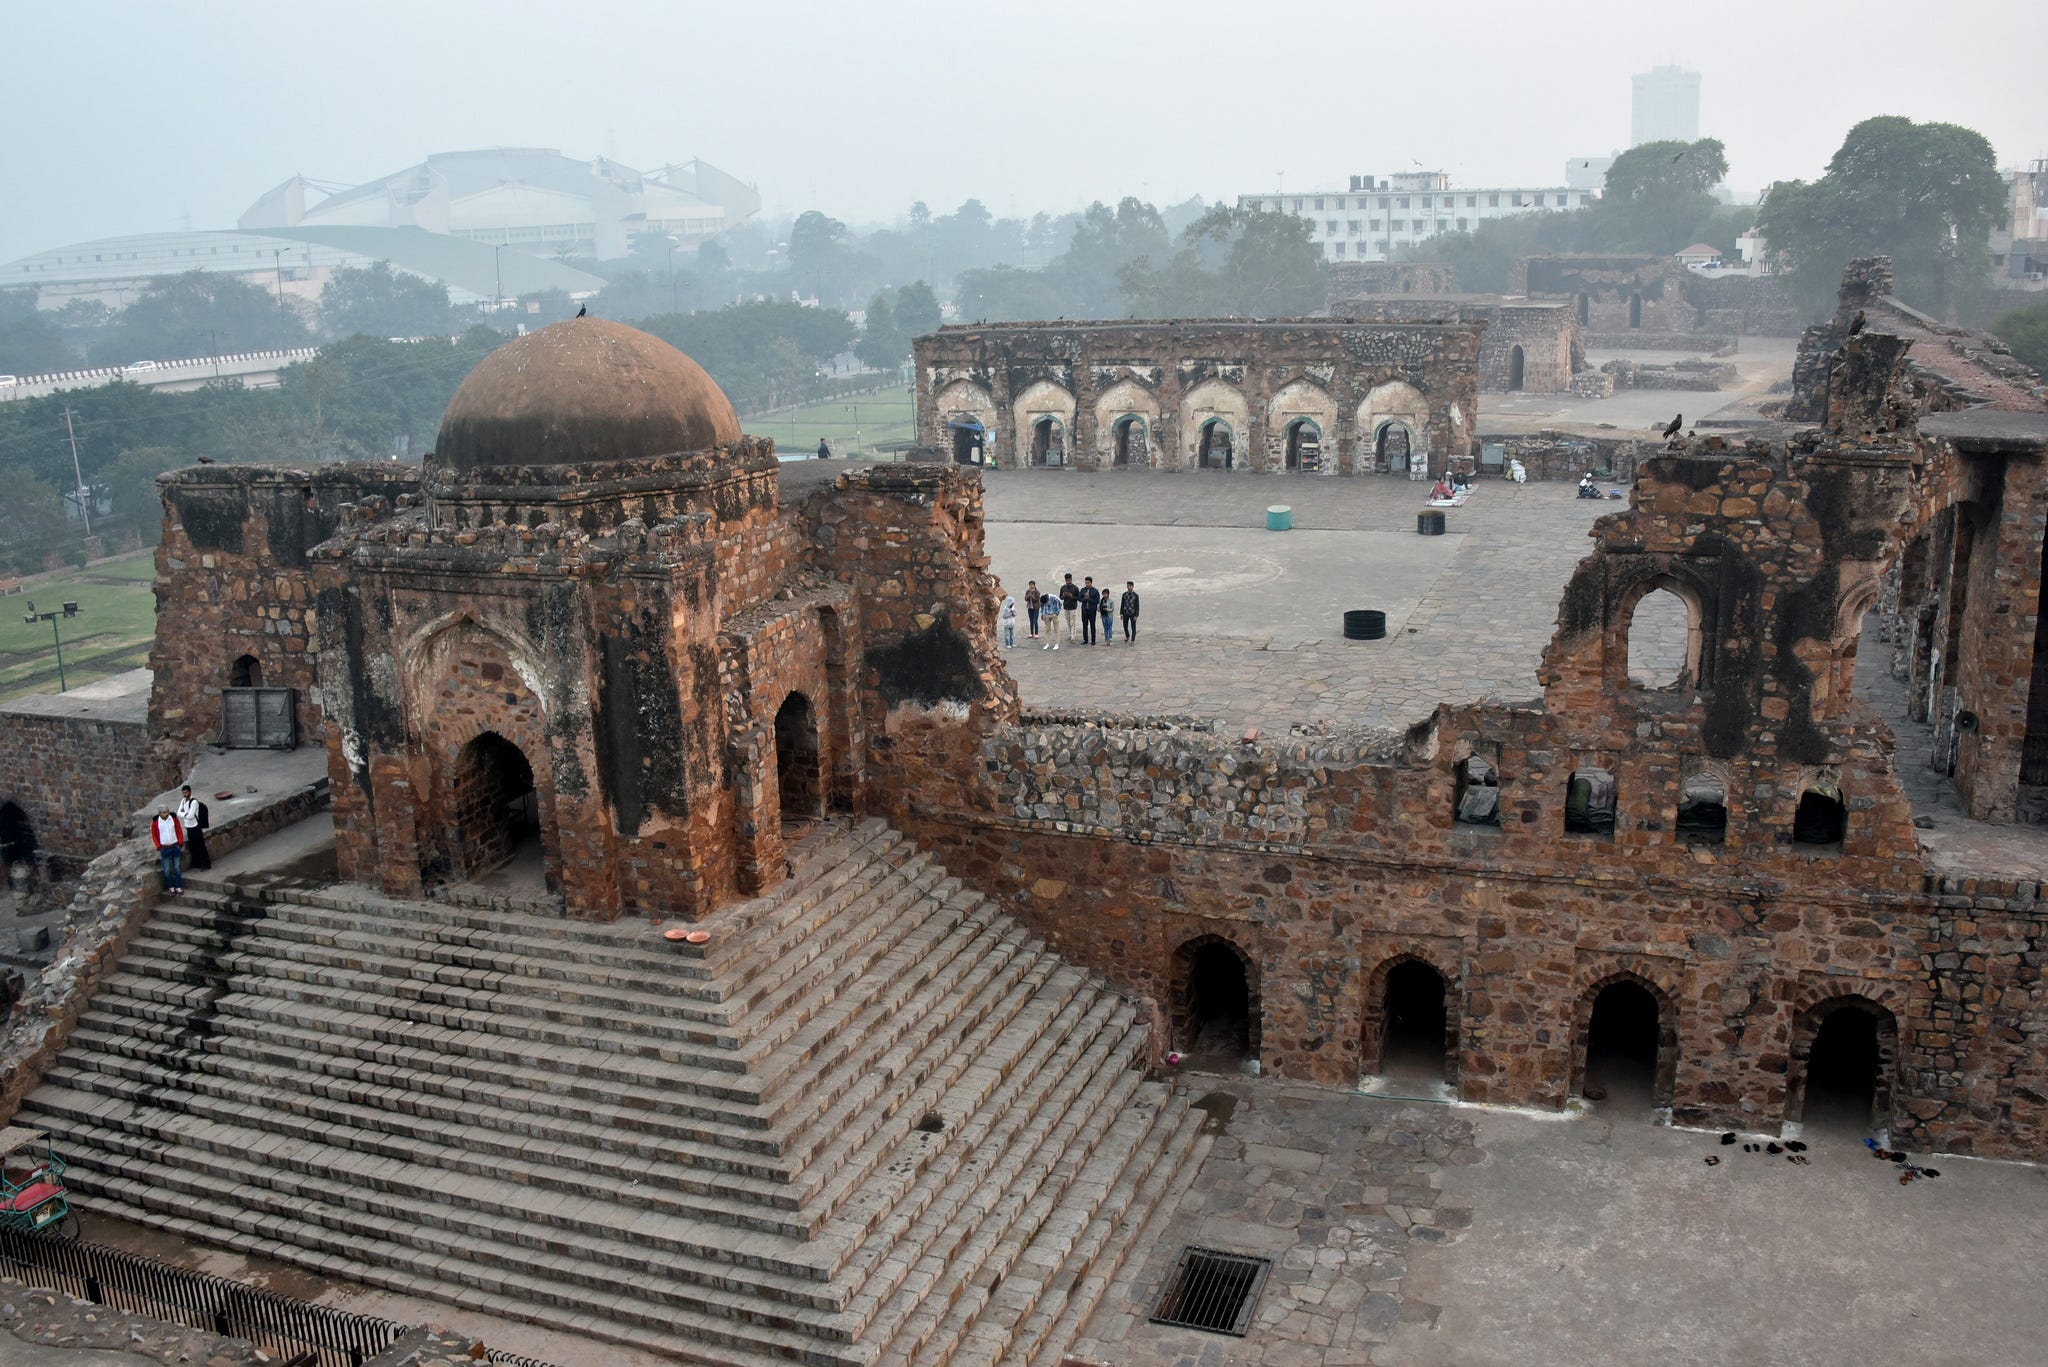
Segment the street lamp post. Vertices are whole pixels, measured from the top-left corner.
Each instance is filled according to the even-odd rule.
[[[494,311],[501,309],[503,300],[501,256],[505,243],[494,244]]]
[[[34,607],[33,600],[26,602],[27,611],[24,615],[25,624],[33,625],[44,620],[52,625],[57,665],[59,675],[60,693],[66,691],[67,687],[61,651],[61,638],[58,626],[58,619],[76,617],[79,613],[79,604],[74,601],[62,602],[61,611],[38,612]]]
[[[673,259],[675,251],[680,242],[671,235],[667,240],[667,270],[671,291],[671,314],[679,312],[676,276]]]
[[[273,252],[276,283],[277,301],[281,314],[284,310],[284,303],[282,291],[282,277],[281,260],[284,248],[275,248]]]

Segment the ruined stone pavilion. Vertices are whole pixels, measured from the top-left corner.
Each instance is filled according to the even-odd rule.
[[[0,1074],[0,1109],[58,1134],[86,1199],[136,1222],[703,1363],[1059,1363],[1115,1286],[1165,1274],[1157,1220],[1196,1179],[1208,1139],[1163,1059],[1213,1045],[1219,998],[1236,1000],[1241,1037],[1222,1044],[1269,1076],[1345,1089],[1386,1066],[1391,1014],[1433,1015],[1440,1076],[1461,1099],[1557,1109],[1582,1088],[1601,1021],[1625,1020],[1648,1054],[1653,1103],[1678,1123],[1768,1132],[1800,1123],[1815,1069],[1860,1069],[1870,1126],[1917,1150],[2048,1158],[2041,879],[2024,868],[1961,865],[1923,839],[1891,730],[1858,683],[1885,644],[1970,818],[2015,832],[2048,809],[2048,630],[2040,613],[2048,422],[2041,381],[1975,335],[1941,327],[1892,298],[1887,264],[1859,262],[1845,282],[1840,315],[1805,335],[1786,424],[1743,439],[1678,440],[1646,463],[1565,588],[1535,697],[1444,700],[1405,728],[1244,737],[1181,721],[1028,712],[1000,661],[978,472],[955,463],[948,414],[973,412],[1000,452],[1028,451],[1035,403],[1052,403],[1075,464],[1116,464],[1117,422],[1144,408],[1145,447],[1200,475],[1202,387],[1238,389],[1233,448],[1285,469],[1284,392],[1303,380],[1302,327],[1274,325],[1227,367],[1223,334],[1193,327],[1178,354],[1149,325],[945,331],[918,344],[929,464],[781,466],[696,366],[655,339],[596,319],[561,323],[504,346],[461,386],[426,468],[208,466],[167,475],[152,731],[167,744],[205,739],[238,677],[289,687],[327,758],[339,879],[224,879],[169,900],[116,852],[86,871],[110,912],[88,966]],[[1424,367],[1413,434],[1434,457],[1468,424],[1481,325],[1378,327]],[[1342,470],[1365,472],[1375,429],[1357,415],[1390,376],[1375,359],[1342,377],[1320,431]],[[1685,624],[1668,678],[1631,677],[1630,632],[1654,594]]]

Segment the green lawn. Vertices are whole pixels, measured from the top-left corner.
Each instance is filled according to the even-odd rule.
[[[0,595],[0,700],[58,689],[51,623],[24,623],[30,600],[42,611],[58,610],[66,600],[79,603],[79,615],[56,622],[62,637],[66,684],[75,686],[146,664],[155,628],[154,567],[152,550],[100,561],[83,570],[30,578],[17,591]]]
[[[773,414],[741,419],[741,429],[751,435],[773,438],[780,454],[813,453],[821,437],[830,441],[836,457],[873,456],[876,442],[909,441],[913,436],[914,400],[908,388],[893,388],[877,393],[846,397]]]

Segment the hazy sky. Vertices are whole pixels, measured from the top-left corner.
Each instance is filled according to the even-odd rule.
[[[2039,0],[1788,0],[1733,6],[1577,0],[1569,4],[1252,0],[1036,0],[877,0],[873,3],[351,0],[348,4],[7,0],[0,12],[10,56],[0,98],[0,261],[83,238],[182,227],[227,227],[258,194],[294,173],[350,184],[403,168],[435,150],[533,144],[645,166],[698,156],[760,186],[770,211],[818,208],[857,223],[895,218],[916,198],[942,212],[975,195],[998,213],[1067,209],[1132,192],[1163,203],[1189,197],[1340,186],[1351,173],[1443,168],[1461,185],[1559,183],[1566,156],[1619,149],[1629,136],[1630,73],[1671,60],[1702,72],[1702,132],[1725,140],[1736,188],[1817,175],[1851,123],[1875,113],[1959,122],[1990,137],[2004,166],[2048,155],[2048,91],[2040,77]]]

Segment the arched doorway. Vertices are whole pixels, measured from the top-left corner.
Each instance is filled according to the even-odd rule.
[[[533,769],[522,749],[496,732],[484,732],[464,746],[457,759],[450,789],[448,820],[453,868],[459,878],[475,879],[516,858],[539,851],[540,819]]]
[[[1788,1071],[1787,1120],[1800,1122],[1810,1129],[1826,1129],[1860,1136],[1890,1125],[1897,1044],[1896,1021],[1891,1012],[1861,995],[1835,997],[1801,1013],[1795,1022]]]
[[[4,887],[14,866],[23,863],[33,865],[37,848],[33,827],[24,809],[14,801],[0,802],[0,887]]]
[[[1375,440],[1375,467],[1391,473],[1404,473],[1408,470],[1411,452],[1411,437],[1408,428],[1402,423],[1389,421],[1378,430]]]
[[[803,692],[791,692],[776,713],[774,728],[780,815],[785,823],[815,819],[823,813],[824,793],[821,748],[813,707]]]
[[[1676,1058],[1676,1037],[1674,1023],[1667,1021],[1658,997],[1644,982],[1632,977],[1621,977],[1597,986],[1585,1004],[1580,1029],[1580,1092],[1590,1100],[1603,1100],[1626,1108],[1669,1105]]]
[[[1506,387],[1509,392],[1521,391],[1524,387],[1525,367],[1525,350],[1518,344],[1511,347],[1508,356],[1508,373]]]
[[[1284,467],[1289,471],[1319,472],[1322,467],[1322,434],[1320,426],[1312,419],[1302,418],[1289,423],[1285,434]]]
[[[954,463],[965,465],[980,465],[984,463],[986,446],[985,430],[978,419],[957,415],[947,423],[951,435]]]
[[[1198,467],[1205,469],[1231,469],[1234,463],[1234,436],[1228,423],[1221,418],[1212,418],[1201,424],[1198,448]]]
[[[231,668],[229,686],[238,688],[262,686],[262,671],[260,663],[254,655],[244,654],[235,660]]]
[[[1196,1066],[1228,1067],[1256,1058],[1258,1006],[1252,972],[1242,952],[1230,941],[1209,935],[1182,946],[1176,954],[1178,1008],[1175,1034]]]
[[[1134,415],[1127,415],[1116,420],[1113,430],[1113,467],[1122,468],[1133,463],[1133,455],[1137,457],[1136,463],[1142,466],[1149,466],[1149,432],[1144,419]]]
[[[1048,416],[1036,419],[1031,426],[1030,448],[1030,464],[1041,467],[1057,467],[1065,464],[1064,427],[1058,418]]]
[[[1386,1077],[1429,1082],[1452,1080],[1450,1058],[1453,1041],[1449,1026],[1448,993],[1444,977],[1430,964],[1416,957],[1401,958],[1382,970],[1383,983],[1377,997],[1380,1008],[1377,1072]]]
[[[1629,329],[1637,329],[1641,328],[1642,304],[1642,297],[1640,293],[1630,295],[1629,308]]]

